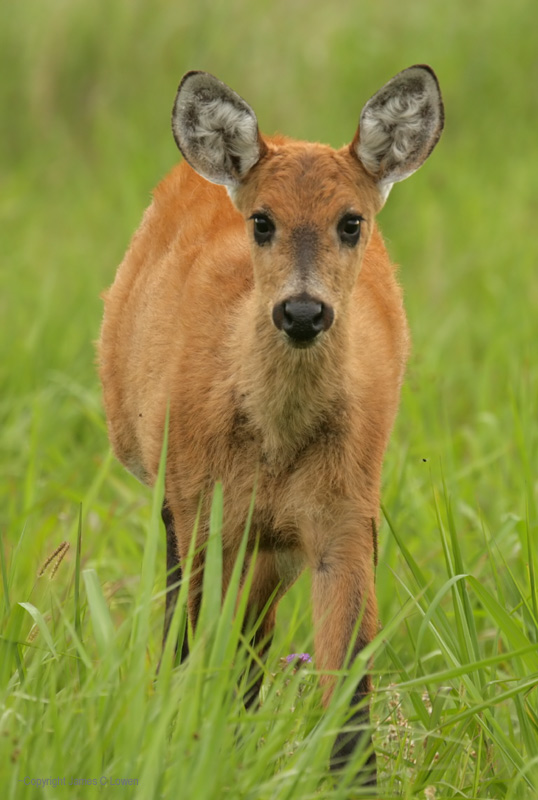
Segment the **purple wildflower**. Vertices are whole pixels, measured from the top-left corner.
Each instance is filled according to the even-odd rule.
[[[313,662],[311,656],[307,653],[297,654],[299,653],[294,653],[285,657],[286,664],[290,664],[298,661],[300,665]]]

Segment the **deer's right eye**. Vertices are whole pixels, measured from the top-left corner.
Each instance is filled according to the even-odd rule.
[[[275,231],[275,226],[271,219],[266,214],[256,213],[250,218],[253,220],[254,230],[254,238],[257,244],[261,246],[269,243],[273,236]]]

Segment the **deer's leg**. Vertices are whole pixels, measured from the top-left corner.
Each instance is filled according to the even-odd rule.
[[[167,533],[167,563],[168,587],[165,626],[165,641],[167,636],[179,592],[177,584],[182,578],[181,562],[186,564],[191,546],[191,540],[196,529],[197,506],[194,511],[178,509],[173,513],[165,503],[162,513]],[[191,560],[187,602],[188,616],[192,630],[196,631],[201,608],[208,531],[206,527],[196,533],[197,538]],[[222,598],[224,598],[233,570],[237,553],[237,547],[223,548],[222,559]],[[189,653],[187,635],[185,634],[182,648],[181,659],[182,663]]]
[[[351,653],[350,664],[377,632],[377,608],[374,586],[371,519],[356,530],[344,535],[339,531],[317,549],[316,560],[312,565],[312,590],[315,636],[316,667],[321,670],[339,670],[344,666],[348,648]],[[355,709],[345,729],[337,735],[331,757],[331,770],[343,769],[357,746],[371,747],[371,735],[369,731],[369,712],[368,697],[372,688],[370,675],[366,674],[359,681],[350,704]],[[375,753],[371,752],[358,778],[363,784],[372,785],[376,784]],[[327,674],[321,680],[324,690],[324,705],[328,704],[332,695],[335,679]]]
[[[173,515],[165,500],[162,507],[161,514],[166,533],[166,582],[167,590],[166,597],[164,626],[162,648],[163,652],[166,643],[179,592],[182,575]],[[181,663],[185,660],[189,653],[187,636],[185,631],[181,653]]]
[[[249,595],[245,620],[245,632],[252,626],[271,600],[262,620],[257,626],[251,641],[261,660],[264,660],[271,644],[278,602],[298,576],[303,568],[303,561],[299,554],[292,551],[286,551],[277,553],[262,551],[257,556],[251,589]],[[251,662],[248,677],[248,687],[244,697],[245,706],[249,708],[258,702],[259,692],[263,679],[263,672],[258,664]]]

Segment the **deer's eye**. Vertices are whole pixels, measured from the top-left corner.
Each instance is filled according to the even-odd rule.
[[[345,214],[337,225],[338,234],[342,243],[350,247],[354,247],[358,243],[360,236],[362,217],[355,214]]]
[[[250,218],[253,220],[254,238],[257,244],[261,246],[271,241],[275,231],[275,226],[271,219],[266,214],[256,213]]]

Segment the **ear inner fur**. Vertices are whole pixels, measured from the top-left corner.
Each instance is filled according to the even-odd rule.
[[[359,127],[352,148],[366,169],[377,179],[379,191],[384,202],[394,182],[408,177],[421,166],[435,146],[441,134],[444,122],[444,111],[437,80],[432,70],[428,66],[418,65],[404,70],[393,78],[368,101],[361,113]]]
[[[237,185],[259,159],[263,151],[263,141],[259,134],[256,116],[248,104],[236,93],[212,75],[202,72],[189,72],[183,79],[178,90],[172,114],[172,127],[175,140],[184,157],[196,171],[211,182],[231,186]]]

